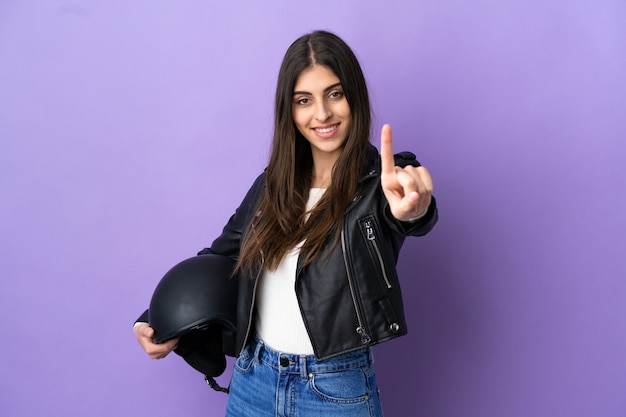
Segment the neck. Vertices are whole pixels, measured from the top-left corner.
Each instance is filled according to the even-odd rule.
[[[330,175],[328,178],[320,179],[319,179],[315,176],[313,176],[311,186],[311,188],[321,188],[325,189],[329,188],[330,184],[331,184],[331,180]]]
[[[328,166],[320,166],[320,164],[314,164],[311,185],[312,188],[329,188],[332,181],[332,165]]]
[[[332,173],[334,165],[338,158],[336,155],[324,155],[322,156],[313,154],[313,169],[311,187],[316,188],[329,188],[332,181]]]

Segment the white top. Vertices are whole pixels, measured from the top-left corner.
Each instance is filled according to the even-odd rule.
[[[301,242],[293,250],[286,254],[275,271],[264,270],[259,280],[256,297],[256,329],[261,339],[272,349],[285,353],[304,355],[313,355],[313,348],[304,324],[295,293],[295,282],[297,265]],[[311,209],[319,200],[327,189],[311,188],[307,205],[307,211]]]

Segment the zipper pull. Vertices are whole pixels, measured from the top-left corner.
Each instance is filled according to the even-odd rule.
[[[365,225],[367,237],[368,240],[374,240],[375,238],[374,231],[372,227],[370,222],[369,221],[365,223]]]
[[[371,339],[364,328],[361,326],[360,326],[356,328],[356,332],[360,335],[362,344],[369,344],[371,340]]]

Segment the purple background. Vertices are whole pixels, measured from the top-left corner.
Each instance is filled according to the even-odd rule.
[[[412,149],[431,171],[440,207],[440,223],[430,236],[407,242],[400,263],[410,335],[374,349],[385,410],[387,416],[470,417],[626,416],[626,190],[626,3],[622,0],[508,0],[385,2],[344,1],[293,2],[127,1],[2,0],[0,8],[0,413],[4,417],[45,416],[223,416],[226,396],[212,392],[197,373],[176,357],[151,362],[138,346],[131,332],[132,322],[148,303],[154,286],[167,269],[212,241],[266,162],[271,131],[273,93],[280,60],[289,44],[298,36],[318,27],[335,31],[353,47],[362,64],[371,89],[377,133],[383,123],[393,124],[395,149]]]

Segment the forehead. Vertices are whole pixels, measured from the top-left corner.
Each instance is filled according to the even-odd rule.
[[[339,77],[329,68],[323,65],[316,64],[315,66],[309,67],[302,71],[296,80],[294,91],[302,91],[311,92],[322,91],[329,86],[340,82]]]

